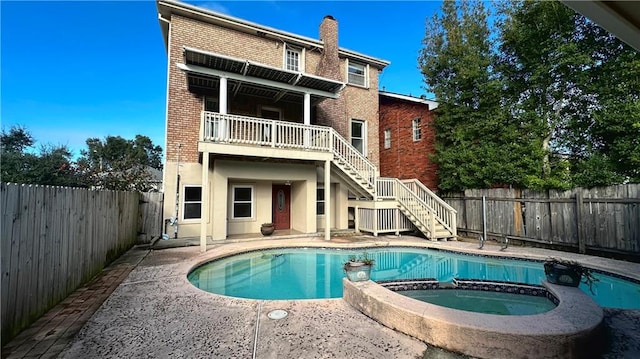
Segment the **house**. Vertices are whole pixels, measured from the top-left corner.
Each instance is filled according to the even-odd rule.
[[[379,233],[418,229],[431,239],[455,237],[455,211],[420,184],[380,177],[378,74],[388,65],[387,61],[339,47],[337,20],[327,15],[320,24],[319,40],[293,34],[173,0],[157,0],[160,25],[168,54],[166,144],[164,183],[165,200],[164,217],[177,224],[179,237],[200,236],[202,250],[206,250],[206,239],[223,240],[236,235],[259,233],[262,223],[273,222],[276,228],[298,234],[312,234],[322,231],[328,240],[331,229],[348,229],[351,215],[356,230]]]
[[[435,115],[433,110],[439,105],[434,101],[380,90],[379,94],[380,162],[380,174],[385,177],[396,177],[402,179],[417,179],[429,188],[434,189],[438,187],[437,166],[430,158],[435,152],[435,131],[433,125]]]

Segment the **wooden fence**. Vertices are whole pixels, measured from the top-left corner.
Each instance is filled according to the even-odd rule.
[[[149,228],[151,221],[156,221],[159,233],[161,219],[151,219],[151,215],[139,214],[140,202],[144,202],[146,197],[136,192],[102,191],[74,188],[26,185],[0,183],[1,221],[1,294],[2,345],[48,310],[65,298],[78,287],[92,278],[109,263],[134,245],[138,235],[140,217],[144,218]],[[147,197],[157,201],[159,195]]]
[[[150,243],[153,238],[157,238],[161,236],[163,232],[162,215],[163,217],[163,193],[159,192],[149,192],[145,193],[141,193],[139,203],[140,206],[138,211],[139,215],[138,222],[138,243],[143,244]]]
[[[467,190],[463,193],[451,194],[442,197],[457,210],[458,230],[476,236],[483,232],[482,196],[485,196],[486,208],[486,229],[488,236],[508,238],[542,243],[576,247],[582,252],[589,249],[635,255],[640,254],[640,184],[628,184],[600,188],[586,189],[579,188],[568,191],[552,191],[539,192],[527,190],[504,189]]]

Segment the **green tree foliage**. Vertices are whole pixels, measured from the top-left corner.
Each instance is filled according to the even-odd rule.
[[[440,187],[443,191],[504,185],[537,189],[605,185],[640,180],[640,54],[585,18],[559,2],[517,1],[498,3],[499,20],[493,34],[486,23],[490,13],[478,2],[448,0],[443,3],[441,15],[428,20],[419,61],[428,90],[434,93],[440,104],[436,121],[436,154],[433,159],[439,164]]]
[[[612,184],[639,180],[640,131],[640,58],[638,53],[601,28],[559,2],[525,2],[503,3],[501,10],[506,19],[501,26],[501,68],[509,86],[507,94],[512,107],[520,117],[536,118],[547,126],[542,136],[546,158],[543,164],[543,179],[549,183],[549,187],[557,187],[558,174],[550,173],[554,153],[556,160],[568,161],[570,175],[565,185],[591,186]]]
[[[87,139],[87,149],[81,151],[82,155],[75,163],[72,159],[72,152],[65,146],[42,145],[37,152],[33,148],[35,140],[25,128],[16,125],[8,131],[2,131],[1,140],[1,181],[18,183],[96,188],[100,189],[148,191],[157,189],[157,179],[162,168],[162,149],[145,136],[138,135],[131,141],[118,136],[108,136],[103,140],[92,138]]]
[[[490,12],[479,2],[456,2],[448,0],[443,3],[441,16],[436,15],[428,22],[422,50],[418,59],[429,91],[433,92],[440,103],[435,121],[436,133],[436,155],[433,160],[439,165],[440,190],[458,190],[468,188],[479,188],[506,184],[523,186],[526,180],[526,176],[533,171],[542,152],[530,125],[516,121],[504,108],[501,97],[503,82],[494,71],[496,60],[487,20]]]
[[[27,151],[34,146],[35,141],[31,134],[24,128],[19,126],[14,126],[8,131],[2,131],[1,140],[1,150],[2,162],[1,171],[2,181],[18,183],[63,186],[83,186],[77,175],[76,167],[71,159],[71,153],[66,146],[59,146],[45,145],[40,147],[38,152],[34,153]]]
[[[108,136],[103,140],[96,138],[90,138],[86,141],[87,149],[81,151],[82,157],[78,160],[78,164],[81,169],[86,182],[94,187],[117,190],[131,190],[148,191],[154,189],[157,184],[153,181],[154,173],[162,169],[162,150],[160,146],[153,145],[152,141],[146,136],[136,135],[135,139],[128,140],[118,136]]]

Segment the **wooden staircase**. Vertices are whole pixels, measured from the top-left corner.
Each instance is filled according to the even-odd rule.
[[[415,227],[431,240],[456,237],[456,211],[417,180],[401,180],[394,178],[380,178],[378,168],[372,163],[331,127],[302,124],[214,112],[202,111],[199,138],[203,143],[214,142],[247,146],[266,146],[272,148],[323,152],[332,154],[332,174],[343,180],[359,200],[365,200],[375,203],[379,201],[396,201],[397,208]],[[377,235],[379,227],[373,226],[373,232]],[[270,130],[270,135],[265,137],[265,129]],[[410,227],[408,222],[405,227]]]
[[[332,162],[332,174],[342,179],[359,199],[364,199],[376,201],[385,200],[395,200],[401,213],[413,223],[418,230],[431,240],[455,238],[457,234],[456,229],[456,211],[416,179],[402,181],[395,178],[380,178],[378,169],[334,130],[332,130],[334,160]]]

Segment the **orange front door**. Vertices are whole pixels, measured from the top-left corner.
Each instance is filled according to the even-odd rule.
[[[276,230],[283,229],[290,229],[290,186],[282,185],[273,185],[272,190],[272,205],[273,219],[274,225]]]

